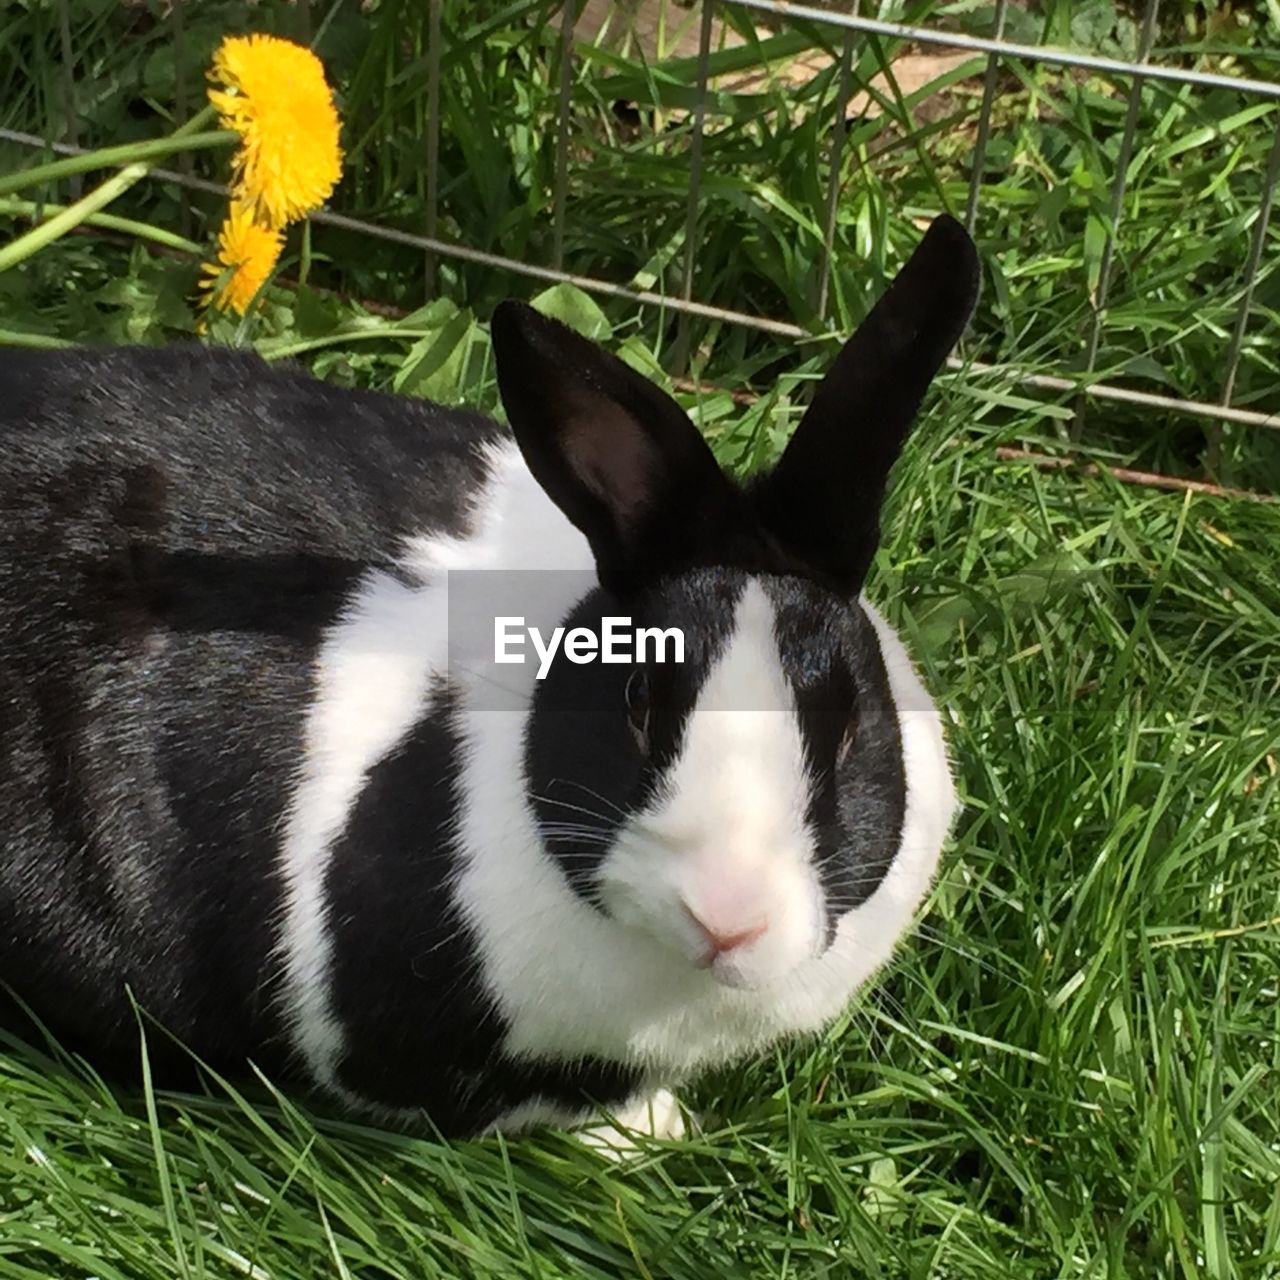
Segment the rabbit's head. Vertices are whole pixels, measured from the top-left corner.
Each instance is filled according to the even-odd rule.
[[[797,980],[835,951],[851,986],[878,967],[927,891],[952,814],[953,795],[937,716],[895,637],[860,594],[879,539],[879,513],[889,473],[925,393],[972,314],[978,283],[977,253],[960,225],[942,217],[836,359],[776,467],[742,486],[727,478],[683,410],[652,383],[587,340],[519,303],[504,303],[494,316],[493,333],[501,393],[519,446],[534,478],[589,542],[599,577],[564,624],[600,636],[618,619],[629,619],[631,649],[644,633],[648,648],[629,662],[576,662],[561,651],[536,686],[524,746],[527,793],[549,853],[572,889],[598,913],[723,987],[758,992]]]

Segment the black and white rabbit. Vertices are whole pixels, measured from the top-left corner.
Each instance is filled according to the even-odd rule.
[[[491,326],[501,390],[511,426],[419,401],[339,389],[245,353],[189,347],[0,353],[0,979],[67,1043],[104,1055],[137,1053],[131,998],[207,1062],[225,1069],[251,1059],[383,1120],[426,1119],[447,1135],[585,1120],[600,1103],[624,1121],[676,1134],[680,1114],[665,1086],[831,1020],[888,957],[930,885],[955,804],[939,718],[893,631],[859,594],[876,546],[885,481],[929,384],[967,322],[977,293],[978,258],[962,227],[941,217],[832,367],[776,468],[742,487],[725,477],[686,414],[657,387],[585,339],[519,303],[502,304]],[[685,634],[685,662],[574,663],[559,654],[541,681],[533,663],[504,669],[506,704],[479,669],[451,657],[450,584],[480,570],[513,593],[493,603],[546,629],[616,616]]]

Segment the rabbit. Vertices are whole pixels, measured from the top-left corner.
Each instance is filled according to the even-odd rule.
[[[138,1061],[140,1027],[159,1071],[169,1053],[242,1075],[249,1064],[377,1123],[426,1125],[447,1138],[600,1120],[676,1137],[684,1124],[674,1093],[701,1072],[827,1025],[890,956],[930,887],[957,804],[939,715],[897,636],[863,595],[888,475],[929,384],[969,320],[978,288],[978,255],[961,225],[942,215],[835,361],[774,468],[741,484],[726,476],[688,416],[657,386],[589,340],[515,300],[497,306],[490,331],[508,428],[473,411],[324,384],[300,369],[202,345],[3,353],[0,362],[0,982],[61,1041],[102,1061]],[[553,631],[623,618],[683,640],[683,657],[579,662],[564,643],[546,663],[495,661],[452,615],[467,582],[472,606]]]

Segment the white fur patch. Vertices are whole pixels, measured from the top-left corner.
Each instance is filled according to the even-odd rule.
[[[280,862],[286,897],[278,947],[284,971],[284,1009],[294,1046],[315,1080],[341,1095],[335,1074],[343,1052],[343,1033],[332,1007],[329,986],[331,951],[325,885],[333,843],[349,819],[369,770],[388,754],[427,711],[431,680],[445,672],[448,661],[448,572],[452,570],[546,566],[591,568],[586,541],[561,515],[530,475],[513,443],[493,450],[490,476],[474,513],[471,537],[436,536],[413,539],[405,550],[404,565],[423,586],[412,586],[378,570],[361,580],[337,625],[327,635],[316,662],[315,699],[306,721],[303,759],[287,822]]]
[[[624,828],[602,871],[605,897],[615,917],[673,945],[693,964],[706,945],[697,921],[714,934],[732,936],[763,928],[757,940],[716,957],[712,971],[720,981],[742,986],[765,987],[819,951],[824,928],[820,893],[812,864],[812,840],[805,821],[811,786],[794,698],[783,671],[774,634],[775,610],[760,583],[749,581],[738,603],[729,644],[712,668],[687,723],[680,752],[655,803]]]
[[[303,763],[282,847],[282,869],[286,890],[283,942],[287,1011],[297,1048],[316,1079],[331,1088],[342,1043],[342,1031],[329,1005],[327,983],[331,946],[326,916],[325,882],[331,843],[342,830],[361,790],[367,770],[391,749],[421,712],[430,664],[430,624],[415,594],[385,573],[372,573],[360,584],[342,621],[327,638],[316,666],[316,698],[306,724]]]
[[[584,1130],[578,1135],[581,1141],[607,1159],[622,1161],[638,1151],[635,1135],[677,1141],[685,1136],[686,1126],[683,1112],[675,1095],[668,1089],[660,1088],[651,1095],[640,1097],[615,1113],[613,1124],[602,1124]]]

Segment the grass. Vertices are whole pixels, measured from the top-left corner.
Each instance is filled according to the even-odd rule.
[[[135,1097],[22,1050],[1,1056],[0,1275],[22,1276],[527,1277],[1255,1277],[1280,1270],[1280,1004],[1276,997],[1280,888],[1280,725],[1280,591],[1273,569],[1280,511],[1155,493],[1000,466],[983,440],[953,441],[971,406],[963,378],[946,387],[901,471],[881,581],[949,706],[966,810],[929,911],[893,969],[830,1034],[706,1082],[691,1096],[707,1132],[683,1145],[653,1145],[633,1167],[615,1169],[559,1134],[449,1146],[311,1117],[292,1102],[214,1085],[209,1097]]]
[[[1001,461],[1001,444],[1060,451],[1073,406],[1019,392],[1007,378],[958,374],[943,378],[898,477],[874,593],[902,625],[950,712],[965,811],[921,925],[892,968],[827,1035],[702,1082],[690,1096],[705,1132],[615,1168],[560,1134],[452,1145],[345,1124],[268,1090],[212,1081],[200,1097],[111,1088],[34,1037],[0,1051],[0,1278],[397,1277],[785,1278],[1251,1280],[1280,1276],[1280,618],[1280,507],[1155,492]],[[1100,367],[1157,390],[1214,396],[1275,117],[1230,94],[1146,91]],[[969,355],[1051,373],[1083,351],[1123,97],[1103,82],[1007,70],[978,231],[989,273]],[[258,321],[214,333],[308,361],[323,377],[494,406],[485,317],[496,296],[528,287],[498,272],[441,264],[440,295],[424,300],[422,255],[317,226],[284,268],[310,285],[274,289]],[[445,5],[441,233],[537,262],[550,258],[554,37],[537,34],[547,6],[515,1],[499,9]],[[803,98],[770,90],[715,99],[700,220],[696,295],[816,326],[813,209],[821,209],[826,147]],[[675,286],[683,256],[686,134],[676,113],[691,72],[595,50],[577,68],[566,264],[612,279]],[[16,341],[165,340],[191,332],[194,260],[153,251],[207,243],[221,206],[144,183],[111,208],[119,223],[60,240],[0,281],[0,323]],[[910,245],[914,216],[962,206],[973,97],[957,92],[936,120],[908,101],[854,128],[836,241],[835,321],[846,329]],[[341,84],[353,161],[337,208],[421,229],[424,6],[388,2],[369,21],[341,6],[313,22]],[[79,68],[77,137],[91,145],[156,135],[184,64],[189,98],[207,45],[246,16],[236,4],[188,6],[182,58],[165,23],[102,1],[67,6]],[[694,325],[694,369],[723,388],[681,393],[726,465],[749,470],[776,454],[826,348]],[[58,11],[34,5],[0,17],[29,74],[0,62],[5,125],[61,134]],[[1206,436],[1188,421],[1096,408],[1087,422],[1085,456],[1199,473]],[[670,318],[556,289],[542,301],[661,378],[676,342]],[[1278,16],[1263,4],[1243,46],[1174,4],[1166,41],[1262,76],[1274,72]],[[1280,405],[1274,336],[1280,272],[1271,231],[1240,379],[1241,404]],[[1230,431],[1223,463],[1236,481],[1280,488],[1273,433]],[[1042,22],[1067,39],[1084,14],[1123,52],[1132,20],[1106,5],[1048,6]],[[661,115],[668,129],[626,133],[611,114],[615,93]],[[254,26],[297,24],[307,10],[265,5]],[[726,389],[749,385],[765,394],[744,406]],[[66,188],[19,195],[69,202]]]

